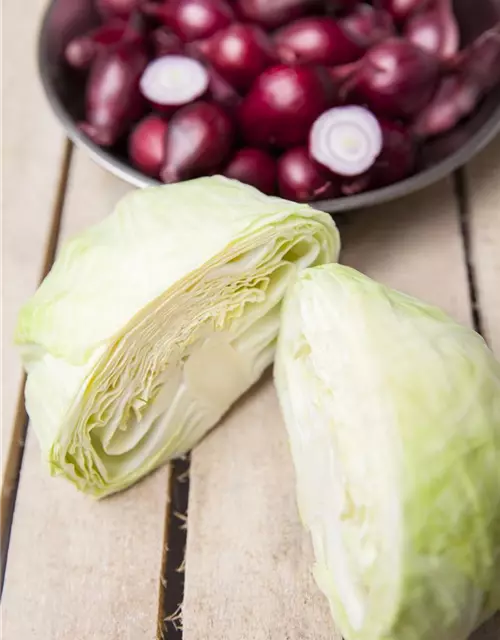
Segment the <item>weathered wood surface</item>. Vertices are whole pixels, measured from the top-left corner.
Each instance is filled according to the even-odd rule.
[[[476,303],[483,332],[495,352],[500,356],[500,138],[498,138],[488,148],[469,164],[465,171],[467,198],[466,206],[468,211],[471,254],[471,263],[477,291]]]
[[[89,640],[97,638],[104,640],[151,640],[156,637],[161,568],[168,489],[168,467],[163,468],[129,491],[99,502],[79,493],[66,481],[50,478],[41,460],[35,434],[29,429],[14,514],[2,605],[4,640]],[[116,201],[131,188],[107,173],[81,152],[74,152],[62,219],[61,234],[62,239],[101,219],[111,211]]]
[[[324,600],[312,581],[310,571],[312,558],[307,537],[300,525],[295,507],[293,470],[290,462],[284,429],[271,382],[266,381],[240,403],[219,427],[192,453],[184,612],[185,640],[207,640],[214,637],[230,640],[264,640],[278,638],[293,640],[334,638],[336,634]],[[444,307],[457,319],[470,324],[470,313],[467,278],[457,205],[451,180],[446,180],[423,192],[386,206],[350,215],[343,228],[343,261],[390,285]]]
[[[2,123],[1,127],[2,169],[2,242],[1,249],[2,271],[1,293],[2,299],[2,338],[1,361],[2,366],[1,451],[2,474],[0,484],[6,483],[5,492],[10,491],[10,483],[15,472],[9,460],[15,463],[15,455],[10,456],[12,440],[15,451],[23,429],[23,416],[16,420],[20,390],[22,386],[23,374],[19,359],[12,342],[17,313],[22,303],[36,288],[41,277],[57,214],[57,204],[65,146],[65,138],[42,94],[42,90],[37,79],[34,45],[39,27],[40,14],[45,2],[41,0],[31,0],[29,11],[25,3],[14,0],[6,0],[2,5]]]

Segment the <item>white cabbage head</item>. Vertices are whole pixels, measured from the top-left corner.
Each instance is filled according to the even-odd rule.
[[[233,402],[258,379],[274,357],[283,293],[297,272],[308,266],[336,260],[339,247],[338,231],[329,216],[310,207],[264,195],[252,188],[219,176],[136,191],[122,199],[111,216],[66,243],[48,276],[20,313],[16,336],[28,376],[26,388],[26,407],[52,473],[67,477],[81,490],[99,497],[124,488],[165,461],[185,453],[221,418]]]
[[[482,620],[500,607],[500,366],[478,333],[459,325],[438,309],[380,285],[350,268],[333,264],[304,270],[286,296],[275,366],[275,379],[290,439],[296,471],[299,512],[311,535],[316,559],[314,570],[317,583],[328,599],[334,617],[346,640],[464,640]]]

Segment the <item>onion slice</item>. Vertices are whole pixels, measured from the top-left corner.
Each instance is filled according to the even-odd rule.
[[[140,81],[140,90],[146,99],[160,109],[166,109],[184,105],[194,101],[207,91],[209,84],[209,75],[204,66],[198,61],[183,55],[166,55],[151,62],[144,71]]]
[[[332,108],[320,115],[312,126],[310,134],[310,154],[319,163],[337,175],[346,176],[353,176],[358,175],[368,170],[382,151],[383,141],[382,129],[376,117],[366,108],[359,106],[345,106]]]

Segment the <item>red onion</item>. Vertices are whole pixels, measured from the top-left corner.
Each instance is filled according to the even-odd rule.
[[[445,133],[457,125],[459,121],[470,114],[476,106],[480,97],[480,92],[478,84],[473,77],[468,77],[457,74],[443,78],[431,101],[417,117],[413,125],[413,131],[418,137],[425,138]]]
[[[221,76],[237,89],[242,90],[247,90],[258,75],[273,62],[274,56],[271,42],[265,33],[258,27],[247,24],[234,24],[218,32],[208,40],[197,43],[199,49]]]
[[[128,18],[135,10],[139,9],[142,2],[142,0],[96,0],[97,7],[101,15],[106,19],[110,17],[115,17]]]
[[[278,161],[278,175],[279,193],[284,198],[299,202],[306,202],[326,198],[331,198],[338,195],[338,187],[331,176],[310,157],[305,147],[296,147],[284,153]]]
[[[241,101],[241,97],[238,93],[212,66],[207,69],[209,76],[209,93],[212,100],[223,107],[228,111],[232,112],[237,107]]]
[[[366,104],[376,113],[389,118],[408,118],[419,112],[430,101],[438,82],[440,69],[438,59],[409,42],[398,38],[391,38],[372,47],[356,65],[355,71],[343,86],[342,97]]]
[[[98,54],[107,50],[122,42],[135,43],[140,43],[144,42],[145,33],[144,24],[139,16],[135,16],[128,20],[124,20],[120,18],[116,18],[92,30],[81,36],[75,38],[70,41],[65,50],[65,58],[69,65],[78,69],[88,69]]]
[[[223,172],[225,176],[253,186],[262,192],[271,195],[275,193],[276,187],[276,163],[273,157],[263,150],[252,148],[243,148],[236,153],[226,167]]]
[[[180,55],[168,55],[156,59],[149,64],[142,75],[140,82],[140,89],[145,98],[158,110],[169,113],[178,107],[194,101],[200,97],[207,91],[209,84],[209,75],[201,63],[189,57]]]
[[[425,8],[429,1],[430,0],[377,0],[377,2],[380,6],[391,14],[396,21],[402,23],[407,20],[409,16]]]
[[[167,183],[177,182],[184,179],[193,178],[208,173],[223,162],[230,151],[233,135],[233,129],[231,121],[222,108],[217,105],[199,101],[178,110],[169,123],[166,139],[166,149],[165,162],[160,174],[162,180]]]
[[[394,35],[396,31],[393,19],[389,13],[381,9],[374,9],[372,6],[365,3],[360,3],[354,11],[340,21],[340,25],[349,36],[362,47],[367,48]]]
[[[151,40],[154,49],[155,57],[160,57],[165,55],[182,53],[183,47],[181,40],[170,30],[164,26],[160,26],[152,31],[151,36]]]
[[[155,2],[147,2],[142,9],[146,14],[155,17],[165,25],[173,30],[182,41],[189,42],[210,37],[217,31],[229,25],[234,20],[234,15],[230,6],[223,0],[170,0],[159,4]]]
[[[92,67],[86,89],[86,122],[80,124],[80,128],[97,144],[104,146],[111,146],[141,114],[144,108],[144,101],[139,89],[139,81],[147,62],[147,55],[141,45],[128,43],[122,43],[108,52],[104,52],[98,56]]]
[[[407,129],[393,122],[387,121],[379,121],[382,130],[383,144],[382,150],[372,166],[368,171],[352,180],[347,180],[342,183],[341,190],[344,195],[352,195],[368,189],[380,188],[397,182],[409,176],[414,169],[416,158],[416,144],[414,139]]]
[[[306,142],[309,129],[316,118],[329,106],[326,86],[321,76],[315,68],[279,65],[266,70],[258,77],[248,95],[244,98],[239,111],[240,121],[244,135],[249,144],[258,146],[275,145],[282,147],[290,147]]]
[[[133,165],[145,174],[154,177],[158,177],[165,158],[165,148],[167,128],[167,124],[160,116],[154,115],[150,115],[137,124],[130,136],[128,142],[129,157]]]
[[[245,19],[258,24],[267,29],[273,29],[288,23],[292,20],[311,13],[322,7],[323,0],[237,0],[237,6],[239,14]]]
[[[127,29],[127,22],[120,19],[116,19],[98,27],[81,36],[75,38],[70,41],[65,50],[65,58],[69,65],[75,68],[82,69],[88,68],[93,60],[100,51],[121,41]]]
[[[359,106],[334,107],[320,115],[311,128],[309,146],[311,157],[334,174],[344,176],[357,176],[371,168],[382,151],[382,129],[376,117],[368,110]]]
[[[454,127],[464,118],[471,114],[485,94],[500,82],[500,25],[486,32],[458,55],[454,71],[441,80],[441,84],[430,102],[417,117],[413,126],[414,133],[423,138],[445,133]]]
[[[444,60],[452,58],[457,52],[459,48],[459,29],[454,14],[451,0],[434,0],[421,12],[414,14],[407,22],[405,28],[405,37],[414,44]]]
[[[329,17],[312,17],[298,20],[280,29],[275,36],[275,41],[278,55],[281,61],[288,64],[306,64],[339,65],[351,62],[360,58],[364,52],[364,48],[358,44],[350,37],[346,33],[337,21]]]

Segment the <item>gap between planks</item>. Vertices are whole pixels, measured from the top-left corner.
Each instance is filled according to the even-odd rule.
[[[464,252],[468,286],[473,328],[484,337],[484,327],[478,294],[477,280],[472,252],[471,223],[471,211],[469,193],[469,186],[463,169],[459,169],[453,176],[453,182],[455,195],[457,203],[460,231],[462,239]]]
[[[188,511],[190,455],[170,462],[171,470],[165,524],[165,535],[160,580],[160,592],[158,612],[158,623],[157,640],[182,640],[182,606],[184,594],[185,570],[185,553],[188,521],[187,516]]]
[[[24,373],[18,396],[14,425],[4,470],[4,481],[1,494],[0,515],[0,561],[0,598],[3,591],[4,580],[14,511],[23,459],[24,448],[28,425],[28,419],[24,402],[24,393],[26,377]],[[73,146],[70,141],[66,141],[52,209],[51,222],[45,251],[43,265],[39,283],[41,283],[51,269],[56,253],[61,226],[63,211],[73,150]]]
[[[165,521],[168,514],[170,467],[166,465],[127,491],[96,503],[63,481],[51,479],[39,460],[39,447],[32,429],[28,427],[22,470],[19,479],[2,603],[5,638],[65,639],[75,633],[81,640],[96,637],[135,640],[157,637],[163,546],[165,542]],[[133,189],[107,172],[75,148],[72,160],[59,236],[59,244],[110,213],[120,198]],[[33,576],[27,582],[27,571]],[[99,598],[92,597],[97,591]]]

